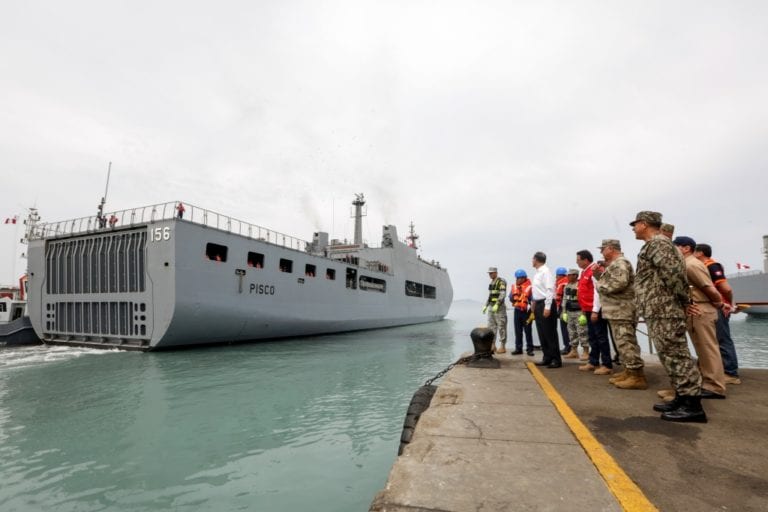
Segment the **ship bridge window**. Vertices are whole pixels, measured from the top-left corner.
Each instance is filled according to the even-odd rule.
[[[305,267],[305,275],[309,277],[315,277],[316,275],[316,266],[311,264],[306,264]]]
[[[346,287],[350,289],[357,289],[357,270],[353,268],[346,268]]]
[[[436,288],[432,286],[426,285],[425,284],[423,289],[424,293],[424,298],[432,299],[436,299]]]
[[[281,272],[292,273],[293,271],[293,261],[291,260],[281,258],[279,262],[279,268]]]
[[[7,312],[6,305],[6,303],[4,302],[0,302],[0,312]]]
[[[382,279],[375,278],[367,276],[360,276],[359,285],[361,290],[381,292],[382,293],[386,293],[386,281]]]
[[[405,281],[405,293],[407,296],[418,297],[423,297],[423,284],[410,281]]]
[[[207,243],[205,255],[208,260],[219,262],[224,262],[227,260],[227,256],[228,248],[225,246],[212,243]]]
[[[260,253],[248,252],[247,262],[247,266],[259,269],[263,268],[264,264],[264,255]]]
[[[328,268],[326,271],[326,279],[331,280],[335,280],[336,278],[336,274],[335,269]]]

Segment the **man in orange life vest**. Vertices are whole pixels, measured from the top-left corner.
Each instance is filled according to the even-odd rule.
[[[532,338],[532,326],[529,320],[531,309],[530,303],[532,290],[531,282],[526,273],[523,269],[518,269],[515,273],[516,282],[513,286],[509,296],[514,312],[513,321],[515,336],[515,348],[511,355],[519,355],[523,353],[523,334],[525,334],[526,348],[527,355],[534,356],[534,350]]]
[[[741,384],[738,372],[738,361],[735,346],[730,334],[729,319],[730,314],[725,314],[722,309],[718,309],[718,318],[716,324],[716,333],[720,352],[724,368],[726,384]],[[733,289],[727,281],[722,265],[712,258],[712,247],[708,244],[697,244],[693,255],[706,266],[714,285],[725,302],[733,307]]]

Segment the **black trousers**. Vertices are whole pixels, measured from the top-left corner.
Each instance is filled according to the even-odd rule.
[[[543,354],[542,361],[547,364],[553,362],[561,363],[561,357],[557,332],[557,325],[558,319],[554,305],[554,300],[553,302],[549,317],[545,318],[544,316],[545,300],[534,301],[534,310],[536,327]]]

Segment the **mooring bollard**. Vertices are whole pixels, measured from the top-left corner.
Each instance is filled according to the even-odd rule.
[[[472,340],[475,352],[471,361],[467,363],[467,367],[480,368],[500,368],[500,362],[493,358],[492,347],[495,340],[495,334],[493,330],[483,327],[477,327],[471,331],[470,336]]]

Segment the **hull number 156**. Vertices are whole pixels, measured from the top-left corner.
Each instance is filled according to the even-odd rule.
[[[166,227],[162,228],[158,227],[151,230],[151,241],[156,242],[163,241],[167,241],[171,239],[170,227]]]

